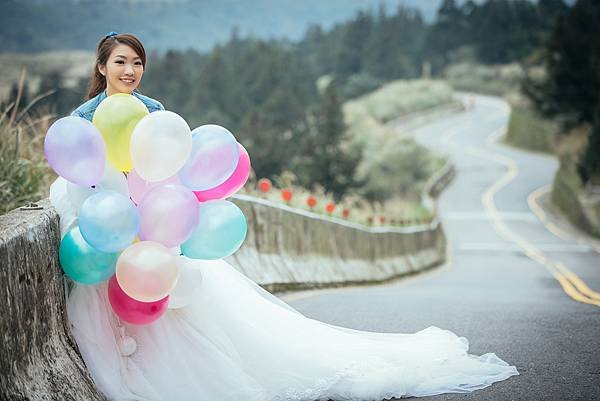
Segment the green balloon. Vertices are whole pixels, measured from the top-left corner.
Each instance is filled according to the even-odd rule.
[[[90,246],[84,239],[81,234],[78,225],[69,231],[64,237],[61,242],[59,250],[59,258],[62,269],[71,279],[79,283],[91,285],[101,283],[105,281],[115,274],[115,268],[119,253],[108,253],[100,251]]]
[[[237,251],[244,241],[247,233],[247,221],[241,209],[232,202],[225,200],[209,200],[211,201],[201,202],[199,206],[199,221],[196,228],[188,240],[181,244],[181,251],[186,257],[196,259],[213,260],[226,257]]]

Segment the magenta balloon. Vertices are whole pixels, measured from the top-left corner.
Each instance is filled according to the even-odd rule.
[[[198,201],[202,202],[210,200],[224,199],[232,195],[242,188],[247,181],[251,170],[251,164],[249,155],[245,148],[240,144],[238,142],[240,156],[236,168],[231,176],[222,184],[214,188],[202,191],[193,191]]]
[[[163,181],[149,182],[140,177],[138,173],[134,169],[127,175],[127,180],[130,198],[132,199],[134,203],[139,204],[142,200],[146,193],[156,187],[163,186],[171,184],[181,184],[178,174],[172,176]]]
[[[199,219],[199,204],[192,191],[181,185],[167,185],[154,188],[145,195],[138,207],[140,218],[140,225],[139,238],[143,241],[154,241],[160,243],[169,248],[175,247],[188,239],[197,226]]]
[[[44,143],[44,152],[49,164],[58,175],[75,184],[82,186],[92,186],[97,184],[103,176],[106,157],[106,146],[100,131],[89,121],[83,118],[74,116],[69,116],[57,120],[47,131]]]
[[[114,275],[109,279],[108,290],[108,297],[113,310],[119,317],[127,322],[134,324],[141,325],[149,324],[155,321],[159,318],[167,311],[169,298],[168,295],[160,300],[152,302],[142,302],[129,297],[120,287]]]

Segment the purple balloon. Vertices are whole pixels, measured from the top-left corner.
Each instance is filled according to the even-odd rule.
[[[140,240],[144,241],[148,240],[158,242],[169,248],[174,247],[187,240],[198,225],[199,217],[199,204],[193,192],[182,185],[166,185],[154,188],[145,195],[138,207],[141,222],[139,234]]]
[[[101,180],[104,171],[106,156],[106,147],[100,131],[89,121],[83,118],[74,116],[69,116],[57,120],[48,130],[45,138],[44,147],[45,154],[49,164],[56,173],[67,180],[81,186],[90,186],[95,185]]]
[[[201,191],[210,189],[222,184],[234,173],[239,159],[240,150],[237,142],[233,134],[223,127],[213,124],[209,124],[198,127],[192,131],[192,150],[188,159],[179,172],[179,176],[183,184],[187,187],[195,191]]]

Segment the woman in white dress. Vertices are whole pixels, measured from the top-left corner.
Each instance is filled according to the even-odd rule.
[[[477,356],[468,354],[468,340],[449,331],[432,326],[414,334],[376,333],[342,328],[307,318],[256,284],[223,260],[205,261],[177,256],[179,265],[197,273],[188,279],[195,280],[196,292],[190,303],[182,308],[168,310],[166,314],[150,325],[138,326],[122,322],[113,312],[108,299],[106,284],[92,286],[70,283],[67,298],[67,311],[73,335],[97,388],[110,400],[196,400],[211,401],[234,400],[381,400],[386,398],[472,392],[520,373],[493,353]],[[147,64],[143,46],[134,35],[111,33],[100,41],[88,101],[72,113],[91,120],[95,109],[102,99],[115,93],[132,93],[145,103],[150,112],[163,109],[161,103],[135,92]],[[60,178],[51,186],[50,199],[60,215],[62,236],[77,222],[76,209],[69,199],[66,180]]]

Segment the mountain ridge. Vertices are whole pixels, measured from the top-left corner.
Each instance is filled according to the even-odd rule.
[[[36,0],[4,0],[0,4],[0,51],[25,52],[35,52],[53,50],[93,49],[99,39],[109,31],[136,33],[149,49],[163,51],[169,49],[193,49],[203,51],[209,50],[217,44],[227,41],[235,28],[241,37],[252,37],[262,39],[279,39],[300,40],[310,25],[318,24],[328,29],[353,17],[361,10],[370,10],[376,14],[381,4],[388,13],[394,13],[399,6],[418,9],[428,21],[432,20],[438,7],[442,0],[329,0],[324,3],[319,0],[305,0],[301,2],[290,0],[256,0],[250,3],[231,0],[59,0],[52,1]],[[119,13],[112,12],[111,6],[118,6]]]

